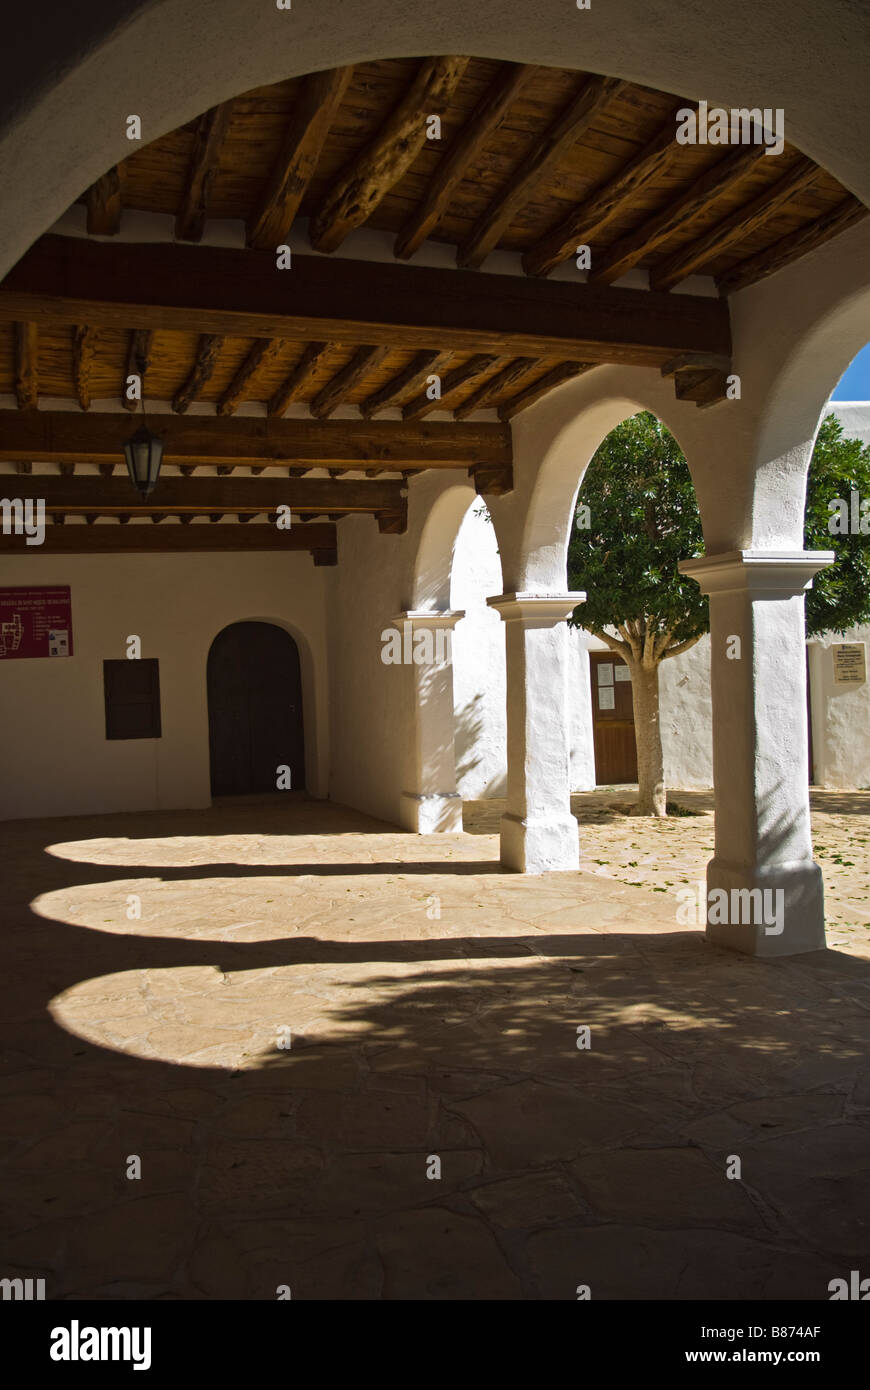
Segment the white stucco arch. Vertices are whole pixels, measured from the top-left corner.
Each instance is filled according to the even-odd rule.
[[[451,483],[435,497],[425,517],[418,542],[413,569],[411,608],[415,610],[446,611],[450,606],[450,591],[453,554],[461,525],[476,496],[474,486],[470,483]]]
[[[786,113],[788,139],[828,169],[859,197],[870,198],[870,100],[864,67],[870,31],[870,11],[853,0],[827,0],[822,16],[816,0],[733,0],[725,13],[717,0],[700,0],[694,5],[651,6],[647,0],[612,0],[581,11],[568,0],[505,0],[472,7],[463,0],[442,0],[434,7],[393,0],[299,0],[287,11],[270,0],[254,5],[245,0],[167,0],[83,0],[73,11],[62,9],[8,35],[0,63],[0,183],[16,192],[0,209],[1,274],[97,177],[131,150],[123,126],[128,113],[141,115],[146,142],[192,119],[206,108],[255,87],[314,70],[381,57],[418,56],[448,52],[581,69],[619,76],[691,98],[707,98],[720,104],[780,106]]]

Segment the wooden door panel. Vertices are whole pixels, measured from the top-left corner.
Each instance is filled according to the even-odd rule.
[[[297,647],[291,636],[273,624],[252,622],[235,624],[221,632],[212,645],[208,662],[208,702],[212,791],[214,795],[254,794],[277,790],[277,767],[290,766],[292,788],[305,789],[305,775],[300,662]]]

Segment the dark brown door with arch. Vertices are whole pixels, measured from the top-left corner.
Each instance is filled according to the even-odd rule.
[[[232,624],[216,636],[208,655],[207,676],[211,787],[214,796],[278,792],[278,767],[290,767],[292,789],[305,789],[305,771],[300,663],[297,645],[290,635],[274,624],[252,621]]]
[[[590,665],[596,783],[602,785],[636,782],[638,778],[636,744],[631,681],[627,664],[615,653],[592,652],[590,656]]]

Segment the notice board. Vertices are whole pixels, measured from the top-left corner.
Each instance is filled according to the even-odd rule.
[[[71,656],[73,652],[70,587],[66,586],[45,586],[41,587],[0,587],[0,659],[10,659]]]

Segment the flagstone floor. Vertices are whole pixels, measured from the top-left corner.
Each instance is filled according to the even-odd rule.
[[[577,799],[587,871],[528,879],[499,870],[492,804],[468,806],[468,834],[416,838],[335,805],[281,798],[202,811],[7,823],[0,838],[4,891],[0,975],[0,1277],[45,1277],[47,1298],[274,1299],[282,1285],[297,1299],[573,1299],[584,1284],[594,1299],[827,1299],[829,1281],[870,1267],[870,949],[858,907],[844,909],[829,951],[767,964],[709,947],[701,931],[677,927],[670,887],[701,876],[713,825],[709,814],[657,824],[613,812],[625,790]],[[870,805],[830,793],[822,846],[855,867]],[[843,903],[854,889],[845,866]]]

